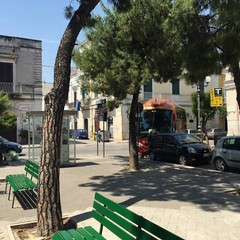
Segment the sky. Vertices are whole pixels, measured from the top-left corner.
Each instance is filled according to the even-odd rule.
[[[64,17],[64,8],[69,4],[71,0],[24,0],[2,0],[1,3],[0,26],[0,35],[12,36],[17,37],[33,39],[42,41],[42,82],[53,82],[55,59],[60,40],[68,24],[69,20]],[[83,32],[80,33],[76,42],[83,42],[86,38]],[[97,6],[94,12],[97,14],[101,13],[100,6]]]

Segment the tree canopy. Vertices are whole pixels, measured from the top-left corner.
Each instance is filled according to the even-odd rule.
[[[240,53],[240,48],[239,44],[240,40],[240,23],[239,19],[240,9],[240,1],[223,1],[215,0],[211,1],[203,0],[199,1],[195,0],[176,0],[174,3],[171,22],[172,26],[176,28],[176,37],[182,46],[182,54],[186,78],[189,83],[195,83],[198,81],[204,81],[205,77],[208,75],[221,73],[226,66],[233,75],[236,88],[238,105],[240,106],[240,71],[239,67]]]
[[[92,90],[102,93],[107,96],[112,95],[121,100],[125,98],[127,94],[133,95],[129,117],[130,168],[135,169],[139,169],[137,149],[136,144],[136,128],[135,126],[138,98],[139,93],[141,86],[152,80],[159,82],[165,82],[177,78],[181,72],[181,58],[178,53],[179,46],[172,39],[170,30],[167,23],[171,9],[171,5],[170,1],[143,0],[139,1],[132,1],[132,7],[129,11],[121,13],[104,8],[106,16],[97,18],[94,28],[89,29],[87,36],[91,46],[83,50],[74,52],[74,60],[84,74],[84,78],[91,81]]]
[[[200,103],[202,127],[203,132],[206,133],[206,127],[207,121],[214,119],[214,117],[217,111],[217,108],[213,107],[211,107],[210,102],[210,93],[208,92],[201,92],[200,95],[200,99],[201,99]],[[191,94],[192,104],[192,111],[195,117],[198,117],[198,94],[199,93],[195,92]]]

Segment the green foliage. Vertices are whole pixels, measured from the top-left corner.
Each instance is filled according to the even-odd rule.
[[[6,111],[11,108],[11,102],[9,100],[8,95],[3,92],[0,91],[0,115],[1,115]]]
[[[10,128],[16,126],[17,118],[15,113],[11,112],[5,112],[1,114],[0,119],[0,127]]]
[[[178,47],[170,37],[171,35],[166,22],[170,12],[171,6],[170,1],[143,0],[139,1],[132,1],[132,7],[129,11],[122,13],[105,9],[106,17],[102,18],[96,18],[96,23],[95,28],[89,29],[87,35],[92,47],[87,47],[80,53],[74,53],[74,61],[84,73],[84,80],[92,80],[91,85],[91,91],[100,92],[106,95],[113,95],[119,99],[124,99],[127,94],[132,94],[138,92],[141,86],[151,79],[161,82],[167,81],[180,74],[181,59],[178,55]]]
[[[11,107],[11,102],[8,97],[8,95],[3,92],[0,91],[0,127],[5,128],[9,128],[15,126],[16,126],[16,117],[15,113],[8,111]]]
[[[219,64],[219,53],[216,48],[215,39],[209,27],[211,17],[209,13],[206,9],[207,8],[206,1],[182,0],[177,0],[173,6],[172,17],[170,22],[175,30],[175,35],[182,47],[181,50],[181,55],[183,59],[185,72],[185,77],[188,83],[195,83],[198,81],[204,80],[207,75],[211,75],[213,73],[218,73],[221,71],[221,67]]]
[[[70,19],[71,18],[73,14],[73,10],[74,10],[72,6],[70,5],[65,7],[65,12],[64,10],[65,14],[65,18]]]
[[[224,105],[222,106],[217,108],[217,113],[220,118],[226,118],[227,116],[227,110],[226,105]]]
[[[217,109],[215,107],[211,107],[210,102],[210,93],[208,92],[201,92],[200,95],[200,105],[202,121],[203,129],[205,129],[207,121],[214,119]],[[198,115],[198,94],[199,93],[195,92],[191,94],[192,104],[192,111],[195,117],[199,116]]]
[[[178,117],[178,118],[182,119],[186,119],[186,113],[185,109],[181,108],[183,107],[176,106],[176,113]]]
[[[207,75],[218,74],[226,67],[233,73],[234,80],[236,87],[238,104],[240,107],[240,70],[239,66],[240,50],[240,22],[239,18],[240,10],[240,1],[224,1],[214,0],[210,1],[206,0],[175,0],[173,6],[172,18],[170,22],[176,30],[175,33],[176,39],[178,39],[182,46],[182,57],[184,62],[185,76],[188,83],[195,83],[198,81],[203,81]]]

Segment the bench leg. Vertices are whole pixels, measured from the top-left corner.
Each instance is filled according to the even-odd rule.
[[[7,193],[7,189],[8,181],[6,181],[5,191],[5,195]]]
[[[13,195],[12,208],[14,207],[15,194],[15,191],[13,191]]]
[[[9,188],[8,200],[10,200],[11,187],[11,184]]]

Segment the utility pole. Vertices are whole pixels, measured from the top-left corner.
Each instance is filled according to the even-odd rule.
[[[201,141],[203,141],[202,132],[202,128],[201,113],[201,102],[200,95],[201,91],[200,87],[200,83],[198,80],[197,85],[197,96],[198,110],[197,108],[198,112],[198,121],[197,126],[198,124],[197,128],[201,135]]]

